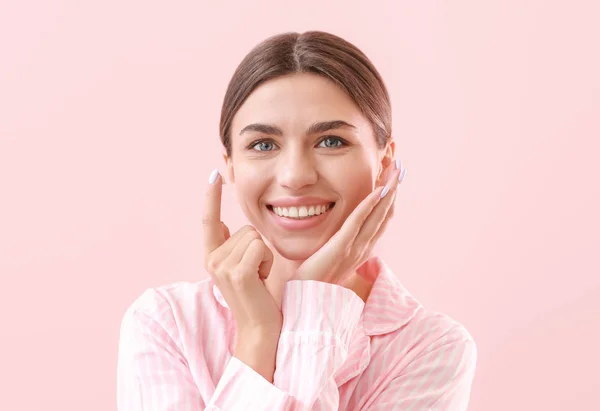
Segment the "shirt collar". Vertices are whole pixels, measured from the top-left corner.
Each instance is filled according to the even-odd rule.
[[[422,306],[408,291],[381,258],[374,257],[367,262],[368,269],[376,278],[362,313],[362,321],[365,332],[369,336],[389,333],[398,329],[408,323]],[[218,302],[225,308],[229,308],[222,294],[213,282],[213,293]]]
[[[398,329],[407,324],[415,315],[422,306],[408,291],[403,285],[399,279],[384,262],[380,257],[374,257],[367,262],[368,269],[377,276],[362,313],[363,319],[363,325],[367,335],[379,335],[389,333]]]

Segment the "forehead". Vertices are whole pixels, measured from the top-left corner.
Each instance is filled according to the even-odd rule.
[[[238,134],[245,125],[258,122],[277,125],[285,131],[293,132],[302,131],[309,125],[317,121],[343,120],[356,126],[360,133],[370,131],[370,125],[350,96],[334,83],[322,76],[310,73],[297,73],[276,78],[263,83],[252,92],[235,115],[232,124],[232,137]]]

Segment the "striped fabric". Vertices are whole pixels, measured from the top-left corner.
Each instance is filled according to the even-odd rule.
[[[413,298],[380,258],[374,258],[368,265],[379,273],[366,304],[352,291],[340,286],[317,281],[293,280],[285,284],[282,307],[284,322],[279,342],[273,385],[232,354],[236,338],[235,321],[222,295],[211,279],[194,283],[180,282],[148,289],[132,303],[125,313],[121,324],[117,372],[117,402],[119,411],[192,411],[209,410],[234,411],[367,410],[371,411],[410,410],[466,410],[476,365],[477,353],[473,338],[462,325],[446,315],[429,311]]]

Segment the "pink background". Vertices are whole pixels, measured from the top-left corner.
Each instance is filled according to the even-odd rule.
[[[556,410],[599,409],[600,285],[600,192],[598,158],[600,150],[600,8],[596,1],[422,1],[319,1],[155,2],[113,1],[2,1],[0,9],[0,410],[115,410],[118,327],[125,309],[145,288],[182,280],[196,281],[207,277],[202,268],[201,216],[204,189],[211,168],[222,165],[218,135],[219,114],[225,88],[237,64],[254,45],[270,35],[286,31],[326,30],[350,40],[365,52],[380,70],[392,95],[396,146],[408,173],[398,197],[397,211],[380,253],[422,304],[452,316],[469,328],[479,347],[479,360],[469,410]],[[244,221],[230,188],[225,190],[224,219],[236,230]]]

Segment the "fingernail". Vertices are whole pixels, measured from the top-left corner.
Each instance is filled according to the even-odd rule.
[[[395,164],[396,162],[396,169],[401,169],[401,161],[400,159],[396,159]]]
[[[389,189],[388,185],[387,187],[386,185],[380,195],[380,198],[382,198],[388,193]]]
[[[213,184],[215,183],[217,179],[219,174],[218,169],[214,169],[211,173],[209,177],[209,184]]]
[[[398,178],[398,183],[400,184],[403,180],[406,174],[407,170],[408,169],[403,169]]]

